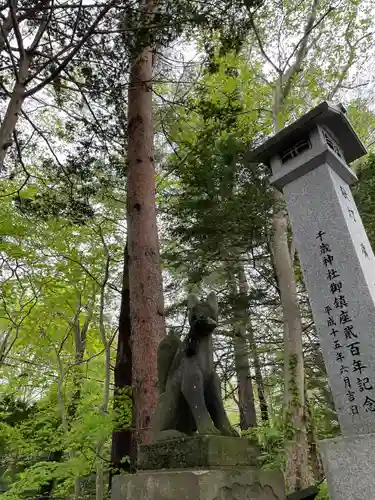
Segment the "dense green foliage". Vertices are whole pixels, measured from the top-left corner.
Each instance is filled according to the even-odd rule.
[[[113,378],[121,296],[124,246],[126,239],[126,100],[129,60],[140,48],[134,43],[154,43],[154,119],[159,229],[163,261],[168,330],[183,336],[187,329],[186,300],[187,292],[215,290],[220,300],[220,323],[215,340],[215,360],[230,418],[238,429],[241,409],[237,358],[239,346],[251,381],[252,403],[256,410],[258,427],[242,431],[261,444],[264,468],[285,467],[285,449],[289,431],[283,418],[283,321],[279,288],[270,249],[271,219],[277,207],[269,185],[269,169],[247,162],[247,151],[273,133],[276,122],[287,123],[327,97],[346,103],[349,116],[365,143],[372,147],[375,119],[370,103],[373,53],[368,34],[372,28],[367,1],[322,2],[221,0],[217,2],[167,2],[150,24],[138,27],[138,2],[117,3],[62,72],[25,101],[0,177],[0,496],[5,499],[30,498],[94,498],[97,478],[109,484],[111,435],[115,425],[131,426],[131,399],[125,391],[121,406],[113,410]],[[321,439],[337,435],[339,429],[299,263],[294,259],[302,318],[311,481],[317,483],[324,478],[315,445]],[[32,66],[46,80],[60,59],[55,53],[66,48],[66,33],[77,34],[77,44],[98,13],[98,8],[85,8],[82,18],[62,0],[58,3],[66,15],[54,16]],[[359,181],[353,192],[372,244],[375,245],[375,157],[371,153],[355,166]],[[0,114],[3,118],[14,81],[14,64],[18,64],[17,33],[11,32],[9,46],[0,44],[6,63],[1,68]],[[300,19],[307,19],[313,5],[318,6],[304,58],[290,81],[290,72],[305,38]],[[275,111],[275,95],[281,91],[287,94],[283,107]],[[32,2],[39,22],[42,2]],[[36,26],[28,17],[24,36]],[[20,15],[29,12],[25,2],[20,2]],[[318,500],[328,498],[325,482]],[[145,38],[133,36],[141,27]],[[43,64],[43,49],[51,60]]]

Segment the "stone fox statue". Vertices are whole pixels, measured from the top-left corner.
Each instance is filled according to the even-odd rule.
[[[214,370],[213,362],[212,333],[217,325],[218,317],[218,305],[215,293],[210,293],[205,301],[200,301],[196,295],[192,294],[188,296],[188,315],[190,326],[190,330],[182,343],[176,336],[166,336],[159,345],[158,352],[158,380],[160,393],[155,413],[153,424],[154,440],[157,441],[193,435],[197,432],[204,435],[214,434],[230,436],[238,436],[235,430],[231,427],[224,408],[221,396],[219,379]]]

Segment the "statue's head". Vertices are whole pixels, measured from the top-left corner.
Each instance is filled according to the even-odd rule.
[[[189,294],[187,303],[188,307],[188,316],[190,325],[196,326],[200,329],[208,331],[213,331],[217,325],[218,319],[218,304],[216,294],[212,291],[205,300],[201,300],[194,294]]]

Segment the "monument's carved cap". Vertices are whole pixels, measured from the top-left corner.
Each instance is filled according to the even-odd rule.
[[[280,131],[258,147],[248,152],[246,156],[246,160],[252,162],[263,163],[269,166],[271,158],[277,155],[282,150],[284,150],[308,134],[317,125],[322,125],[331,131],[334,135],[343,151],[345,160],[348,164],[366,154],[366,149],[354,130],[346,116],[346,110],[342,104],[334,104],[327,101],[324,101],[294,122]]]

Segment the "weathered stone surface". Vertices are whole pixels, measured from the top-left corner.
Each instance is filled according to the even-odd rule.
[[[222,436],[197,436],[193,437],[174,439],[167,441],[158,442],[153,444],[140,446],[138,456],[138,465],[139,469],[166,469],[220,466],[238,466],[255,465],[257,462],[256,458],[259,454],[259,449],[252,445],[248,439]]]
[[[370,434],[375,428],[375,258],[348,185],[332,169],[328,164],[324,164],[284,187],[288,210],[309,296],[311,306],[323,353],[340,426],[344,435]]]
[[[283,477],[281,473],[272,471],[263,471],[254,467],[229,467],[225,468],[205,470],[157,471],[141,472],[135,475],[116,476],[113,480],[112,493],[112,500],[285,500]]]
[[[375,498],[375,434],[358,436],[342,437],[321,441],[320,445],[324,467],[326,473],[328,486],[331,500],[369,500]]]

